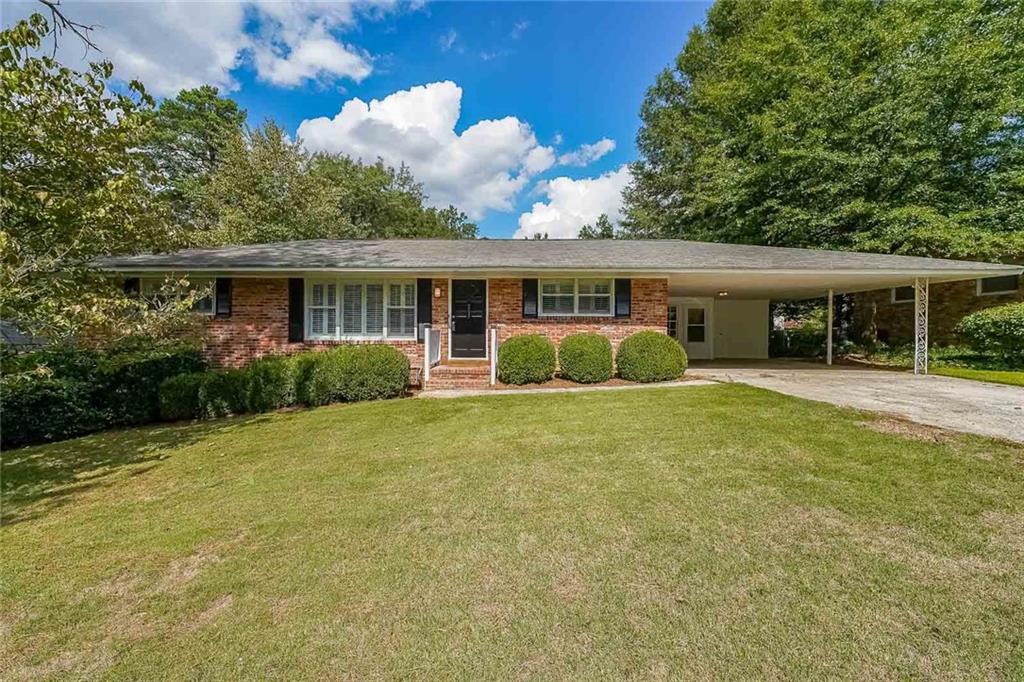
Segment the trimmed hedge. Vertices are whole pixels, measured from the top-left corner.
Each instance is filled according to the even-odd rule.
[[[310,407],[340,401],[358,401],[398,397],[404,393],[408,385],[410,366],[407,356],[391,345],[373,345],[343,346],[323,352],[312,352],[298,357],[295,362],[295,379],[297,400]]]
[[[957,325],[956,332],[975,350],[1015,361],[1024,361],[1024,301],[988,308],[965,316]]]
[[[642,331],[629,336],[620,343],[617,356],[617,365],[620,376],[627,380],[645,383],[678,379],[684,372],[687,366],[687,359],[685,351],[680,343],[663,333],[654,331]]]
[[[613,355],[611,343],[605,336],[593,333],[580,333],[567,336],[561,341],[558,352],[559,373],[565,378],[578,383],[597,383],[609,380],[613,375]]]
[[[199,386],[198,395],[198,415],[202,418],[213,418],[246,413],[246,402],[249,374],[243,369],[207,372]]]
[[[294,404],[296,400],[294,363],[289,357],[273,356],[255,360],[246,367],[248,378],[246,389],[246,409],[253,413],[266,412]]]
[[[161,412],[159,388],[165,379],[183,373],[203,370],[206,365],[198,349],[183,344],[141,347],[144,342],[138,341],[132,346],[124,345],[102,351],[58,345],[27,353],[3,355],[3,376],[0,380],[0,408],[3,412],[3,428],[0,434],[0,445],[6,448],[75,437],[107,428],[149,423],[159,418]]]
[[[536,334],[511,337],[499,347],[497,362],[497,373],[500,381],[507,384],[519,385],[531,383],[540,383],[550,380],[554,375],[556,364],[556,353],[554,345],[547,337]]]
[[[160,403],[160,418],[167,421],[173,421],[193,419],[199,415],[199,390],[206,377],[207,373],[197,372],[172,377],[164,381],[159,387]]]

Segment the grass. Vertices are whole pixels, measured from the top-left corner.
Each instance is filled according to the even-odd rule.
[[[945,433],[736,385],[368,403],[205,423],[119,431],[4,453],[0,588],[0,678],[93,677],[137,679],[510,678],[1024,678],[1024,447]]]
[[[936,374],[972,380],[1019,386],[1024,386],[1024,371],[1012,371],[982,370],[957,367],[941,367],[930,367],[930,372]]]

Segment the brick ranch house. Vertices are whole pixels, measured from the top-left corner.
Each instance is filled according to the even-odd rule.
[[[691,359],[768,358],[769,302],[910,286],[916,301],[906,316],[926,345],[929,284],[1019,275],[1021,267],[994,264],[873,254],[662,240],[399,240],[377,241],[314,240],[107,258],[99,266],[124,278],[129,289],[158,287],[167,275],[187,275],[194,284],[215,281],[214,294],[199,304],[198,311],[208,315],[205,351],[214,364],[237,368],[258,357],[347,343],[385,343],[397,347],[410,358],[415,380],[430,388],[493,383],[495,350],[511,335],[541,333],[557,343],[568,334],[586,331],[605,335],[615,348],[623,338],[640,330],[659,330],[679,339]]]

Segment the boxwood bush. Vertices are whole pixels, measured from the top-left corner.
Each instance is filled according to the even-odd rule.
[[[305,405],[316,406],[338,401],[354,401],[397,397],[403,394],[408,385],[410,365],[407,356],[393,346],[372,344],[374,345],[343,346],[326,351],[305,353],[295,359],[296,390],[298,401]]]
[[[1024,362],[1024,302],[1017,302],[985,309],[965,316],[957,325],[956,332],[975,350],[1011,360],[1015,364]]]
[[[169,377],[206,368],[199,350],[189,345],[154,343],[150,340],[137,340],[103,350],[57,345],[31,352],[3,355],[3,376],[0,380],[0,408],[3,412],[3,428],[0,434],[0,445],[7,447],[65,439],[112,427],[148,423],[160,416],[159,386]]]
[[[198,389],[198,414],[204,418],[213,418],[244,413],[246,409],[248,374],[243,368],[230,370],[206,372]]]
[[[248,378],[246,389],[246,407],[249,412],[265,412],[292,405],[296,402],[294,362],[290,357],[274,356],[255,360],[245,368]]]
[[[642,331],[627,337],[620,343],[617,356],[617,365],[620,376],[627,380],[645,383],[678,379],[684,372],[687,366],[687,357],[681,344],[664,333],[653,331]]]
[[[592,333],[580,333],[567,336],[561,341],[558,351],[559,372],[564,378],[580,383],[597,383],[609,380],[613,375],[613,356],[611,342],[603,335]]]
[[[554,374],[556,363],[556,351],[551,341],[545,336],[535,334],[515,336],[502,343],[499,348],[497,362],[497,372],[499,380],[504,383],[518,385],[533,383],[540,383],[550,380]]]
[[[173,421],[193,419],[199,417],[199,390],[208,373],[202,372],[195,372],[172,377],[162,382],[159,388],[160,406],[160,418],[167,421]]]

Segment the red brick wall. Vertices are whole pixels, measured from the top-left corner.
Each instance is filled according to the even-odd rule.
[[[557,346],[566,335],[582,332],[593,332],[609,337],[615,350],[625,337],[642,330],[665,331],[667,323],[668,288],[666,279],[633,279],[631,286],[631,314],[629,318],[606,317],[602,318],[572,316],[527,318],[522,318],[522,279],[491,279],[489,283],[489,307],[488,324],[498,327],[499,342],[516,335],[527,334],[544,334]]]
[[[208,323],[204,352],[211,363],[224,367],[240,367],[257,358],[269,355],[286,354],[309,349],[322,349],[352,341],[310,341],[299,343],[288,343],[288,280],[284,278],[263,279],[259,278],[234,278],[232,282],[232,313],[230,317],[212,317]],[[386,343],[396,347],[408,356],[412,367],[422,367],[422,345],[410,340],[360,341],[354,343]]]
[[[934,284],[929,287],[929,340],[931,344],[946,345],[957,343],[954,327],[967,314],[989,307],[1016,301],[1024,301],[1024,289],[1020,289],[1015,293],[977,296],[976,280]],[[888,337],[890,343],[907,343],[913,339],[913,302],[892,303],[890,289],[854,294],[854,313],[856,326],[861,336],[869,339],[875,337]]]

